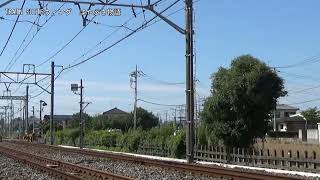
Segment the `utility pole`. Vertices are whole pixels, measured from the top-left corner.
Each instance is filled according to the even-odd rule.
[[[10,112],[7,112],[7,127],[8,125],[7,132],[9,138],[10,138],[9,125],[10,127],[9,122],[10,116]]]
[[[28,118],[28,108],[29,94],[29,87],[27,84],[26,89],[26,99],[25,103],[26,101],[25,108],[25,120],[26,124],[25,127],[26,125],[25,130],[25,134],[28,134],[29,121],[28,120],[29,116]]]
[[[32,107],[33,121],[33,123],[32,121],[33,127],[32,132],[35,133],[35,115],[34,106],[32,106]]]
[[[51,102],[50,107],[51,105],[50,109],[51,107],[50,116],[50,144],[53,145],[54,143],[53,131],[54,131],[53,125],[54,111],[54,88],[55,72],[55,67],[54,62],[51,62],[51,95],[50,93],[51,97]]]
[[[186,12],[186,35],[185,33],[186,39],[186,103],[187,107],[186,120],[187,125],[186,128],[186,152],[187,162],[189,163],[193,163],[194,161],[194,88],[193,67],[193,13],[193,0],[185,0]]]
[[[83,137],[84,139],[83,134],[84,136],[83,129],[83,116],[82,118],[83,114],[83,89],[82,78],[80,81],[80,116],[79,114],[80,118],[80,149],[84,148],[83,147]]]
[[[79,119],[80,136],[80,142],[79,146],[81,150],[84,146],[84,125],[83,114],[83,110],[91,103],[89,102],[83,102],[83,83],[81,78],[80,83],[80,87],[79,86],[78,84],[71,84],[71,92],[72,90],[74,94],[80,95],[80,111],[79,115],[80,121]],[[77,93],[79,87],[80,89],[80,94]],[[83,105],[83,104],[86,104],[84,108]]]
[[[42,124],[38,127],[41,127],[41,132],[40,130],[41,134],[41,137],[43,137],[43,130],[42,115],[42,102],[40,99],[39,107],[40,105],[39,110],[39,124]]]
[[[134,89],[135,93],[134,102],[134,129],[136,129],[137,123],[137,99],[138,101],[137,96],[138,80],[138,76],[141,76],[145,74],[142,71],[138,70],[137,64],[135,70],[135,71],[131,73],[130,74],[131,78],[130,80],[131,86],[133,82],[134,84]]]
[[[14,115],[14,109],[13,102],[11,99],[10,110],[10,115],[9,119],[8,124],[9,137],[11,137],[12,133],[12,125],[11,127]]]
[[[137,123],[137,83],[138,85],[137,78],[138,80],[137,75],[138,69],[137,71],[137,66],[136,64],[135,74],[134,78],[136,79],[134,81],[135,83],[134,91],[135,89],[135,95],[134,110],[134,129],[136,129]]]
[[[22,108],[22,129],[21,134],[25,133],[25,104]]]
[[[42,120],[42,116],[43,106],[47,106],[47,103],[45,101],[41,100],[39,102],[39,122],[40,126],[39,126],[41,129],[40,134],[41,132],[41,136],[43,136],[43,128],[44,124]]]
[[[20,114],[21,122],[19,124],[19,136],[17,137],[20,137],[22,131],[23,125],[23,110],[22,101],[20,101]]]
[[[0,120],[1,132],[0,133],[3,135],[2,133],[4,133],[4,121],[2,125],[3,118],[3,114],[4,113],[0,112]]]
[[[8,115],[7,111],[7,107],[5,107],[5,114],[4,127],[6,135],[7,133],[7,128],[6,127]]]

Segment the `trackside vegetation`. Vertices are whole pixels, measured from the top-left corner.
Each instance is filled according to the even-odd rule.
[[[270,121],[273,110],[276,108],[277,99],[286,95],[283,79],[279,77],[276,71],[269,67],[259,59],[249,55],[242,55],[232,60],[229,68],[220,67],[217,72],[213,73],[211,77],[211,94],[205,100],[201,114],[201,123],[197,124],[196,133],[196,145],[212,146],[217,145],[224,145],[228,156],[232,148],[245,148],[252,147],[256,139],[264,138],[267,132],[271,131]],[[85,113],[85,145],[89,147],[110,150],[128,152],[138,152],[143,145],[147,145],[165,148],[169,151],[171,157],[181,158],[185,157],[185,132],[183,126],[172,122],[160,123],[158,118],[152,113],[142,108],[138,108],[137,113],[137,129],[133,130],[133,113],[122,116],[112,116],[98,115],[91,117]],[[75,114],[72,122],[64,129],[57,125],[55,136],[55,142],[58,144],[63,144],[75,146],[79,145],[79,115]],[[310,109],[304,113],[308,119],[319,122],[318,109]]]

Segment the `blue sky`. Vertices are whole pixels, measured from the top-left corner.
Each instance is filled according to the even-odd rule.
[[[320,41],[318,18],[320,14],[317,8],[320,2],[315,0],[303,1],[284,0],[280,1],[273,0],[265,1],[245,0],[241,1],[229,0],[200,0],[195,3],[195,35],[197,57],[196,70],[196,75],[200,82],[197,86],[198,97],[209,96],[210,84],[209,76],[221,66],[228,67],[232,59],[243,54],[250,54],[259,58],[271,66],[284,66],[302,62],[313,56],[315,60],[319,59],[320,47],[315,43]],[[62,75],[56,82],[56,114],[71,114],[79,110],[78,97],[70,91],[70,84],[79,82],[81,77],[84,81],[85,101],[92,102],[85,111],[91,114],[97,114],[116,106],[127,111],[131,111],[133,102],[133,91],[130,87],[130,80],[129,75],[134,69],[136,64],[144,73],[157,79],[168,82],[184,82],[185,76],[185,38],[164,22],[160,21],[134,35],[102,54]],[[82,22],[76,6],[70,4],[62,7],[62,10],[73,8],[70,16],[55,16],[44,25],[10,71],[21,71],[23,63],[39,64],[50,57],[68,42],[82,27]],[[93,19],[97,24],[91,23],[62,51],[52,59],[57,64],[67,66],[84,53],[115,30],[112,26],[121,25],[129,18],[134,17],[131,9],[121,8],[121,17],[114,17],[98,16]],[[280,99],[280,103],[288,103],[303,109],[319,105],[319,101],[300,104],[295,103],[318,98],[319,88],[299,93],[293,93],[303,89],[320,84],[320,79],[318,71],[320,62],[316,62],[288,68],[279,69],[279,75],[284,78],[286,87],[289,92],[288,96]],[[138,84],[139,98],[150,101],[165,104],[181,104],[185,103],[184,85],[167,85],[141,77]],[[18,49],[30,27],[30,23],[21,22],[17,24],[16,28],[4,53],[0,58],[1,63],[0,67],[3,71]],[[0,16],[7,20],[0,20],[0,49],[4,46],[14,23],[16,16],[9,16],[5,14],[5,8],[16,8],[21,6],[22,0],[10,4],[0,10]],[[128,29],[122,28],[88,54],[93,54],[106,47],[130,32]],[[168,107],[157,106],[139,102],[139,105],[162,115],[167,111],[171,117],[173,111]],[[138,16],[125,25],[131,28],[138,27],[144,21],[144,17],[140,9],[134,9]],[[184,11],[179,11],[169,17],[183,28],[184,25]],[[49,103],[49,96],[45,93],[37,98],[31,100],[31,105],[38,107],[38,100],[43,99]],[[166,12],[165,16],[183,7],[183,0]],[[49,72],[50,61],[42,66],[37,68],[36,72]],[[161,10],[174,1],[166,0],[155,9]],[[19,19],[33,21],[38,17],[29,15],[22,15]],[[24,9],[38,7],[36,2],[27,1]],[[47,8],[53,11],[59,8],[60,4],[50,3]],[[30,91],[34,95],[42,91],[38,88],[33,86]],[[17,91],[16,95],[24,94],[25,87],[23,86]],[[28,37],[27,42],[36,33],[35,26]],[[39,24],[43,24],[49,17],[41,16]],[[145,12],[146,20],[154,16],[149,12]],[[129,4],[141,3],[137,0],[130,0]],[[12,86],[13,92],[18,86]],[[1,85],[1,90],[6,89]],[[118,2],[128,2],[123,0]]]

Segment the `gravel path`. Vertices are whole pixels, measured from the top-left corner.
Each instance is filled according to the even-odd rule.
[[[137,179],[146,180],[155,180],[153,179],[162,180],[177,180],[181,179],[186,180],[208,180],[221,179],[221,178],[205,176],[206,175],[195,175],[195,174],[178,171],[152,166],[148,166],[137,163],[132,162],[120,161],[104,158],[99,158],[90,156],[86,156],[74,153],[69,153],[59,151],[55,151],[51,149],[37,146],[23,145],[18,145],[11,143],[6,143],[2,142],[1,144],[11,148],[19,146],[19,150],[30,153],[35,153],[35,154],[62,161],[65,161],[83,166],[89,167],[121,175]]]
[[[55,179],[46,174],[33,169],[30,167],[26,165],[16,161],[10,158],[4,156],[0,154],[0,179],[13,180],[53,180]]]

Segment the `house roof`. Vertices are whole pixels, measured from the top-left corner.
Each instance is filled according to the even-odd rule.
[[[103,112],[103,115],[115,115],[128,114],[127,112],[121,110],[116,107],[114,108],[109,110],[105,112]]]
[[[72,120],[71,119],[73,118],[73,115],[54,115],[53,119],[56,121]],[[45,115],[44,119],[45,118],[49,118],[48,119],[51,117],[49,115]]]
[[[307,119],[300,113],[296,113],[298,114],[290,115],[290,117],[300,117],[304,119],[305,120]]]
[[[277,104],[277,105],[276,109],[279,110],[299,110],[299,108],[284,104]]]
[[[281,122],[305,122],[305,119],[303,117],[299,116],[292,116],[290,117],[284,117],[279,119],[278,121]]]

